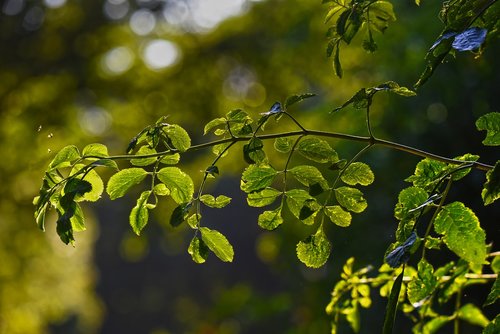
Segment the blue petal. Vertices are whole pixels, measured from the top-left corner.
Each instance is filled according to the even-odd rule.
[[[261,113],[261,115],[267,115],[265,116],[276,114],[282,112],[282,107],[280,102],[275,102],[271,107],[269,111],[264,113]]]
[[[485,39],[487,34],[487,30],[483,28],[472,27],[455,36],[452,46],[455,49],[459,51],[471,51],[477,49],[481,46]]]

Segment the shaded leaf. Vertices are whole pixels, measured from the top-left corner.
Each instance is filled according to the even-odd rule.
[[[176,227],[182,224],[187,218],[189,214],[189,211],[192,205],[191,201],[188,203],[183,203],[177,206],[173,211],[170,218],[170,225],[174,227]]]
[[[262,140],[256,137],[252,137],[247,144],[244,145],[243,150],[244,159],[247,163],[252,164],[264,162],[266,159],[266,155],[263,149],[263,144]]]
[[[498,276],[497,277],[491,289],[483,306],[491,305],[497,301],[500,295],[500,280]]]
[[[329,162],[333,163],[339,161],[337,153],[327,142],[316,137],[306,137],[299,142],[297,146],[297,150],[301,155],[310,160],[320,163],[324,163]]]
[[[318,268],[324,265],[328,259],[330,255],[331,249],[331,244],[324,233],[321,226],[315,234],[310,236],[304,240],[299,242],[296,249],[299,260],[307,266],[314,268]]]
[[[138,184],[145,178],[148,173],[142,168],[130,168],[122,170],[110,177],[106,189],[106,191],[112,200],[124,196],[127,191],[134,185]]]
[[[330,188],[326,180],[321,173],[316,167],[308,165],[303,165],[301,166],[297,166],[290,169],[288,171],[295,179],[304,185],[309,186],[309,187],[314,185],[319,184],[324,191]]]
[[[493,170],[488,171],[486,174],[486,181],[484,184],[483,189],[481,193],[482,198],[485,205],[488,205],[500,198],[500,160],[496,162]]]
[[[294,140],[292,138],[286,137],[278,137],[280,138],[276,138],[274,142],[274,146],[275,150],[281,153],[288,153],[291,149],[293,145]]]
[[[226,125],[227,121],[226,118],[217,118],[210,121],[205,125],[204,130],[204,135],[216,128],[220,127],[222,125]]]
[[[291,96],[286,99],[285,104],[285,109],[294,104],[302,101],[308,98],[310,98],[316,96],[316,94],[309,93],[305,93],[307,94],[293,95]]]
[[[395,281],[392,287],[391,291],[386,308],[382,334],[392,334],[396,315],[397,306],[401,289],[404,274],[403,270],[398,276]]]
[[[205,262],[208,256],[209,249],[207,246],[203,241],[203,240],[195,236],[191,241],[188,248],[188,252],[191,256],[194,262],[200,264]]]
[[[201,236],[203,241],[206,245],[218,258],[224,262],[233,262],[234,252],[233,248],[225,236],[216,230],[212,230],[206,227],[200,227]]]
[[[290,211],[296,218],[300,219],[304,223],[308,225],[314,223],[314,219],[318,210],[320,210],[321,207],[317,202],[308,192],[302,189],[293,189],[286,191],[286,202]],[[306,213],[310,213],[307,219],[303,217]],[[303,209],[305,206],[307,209]]]
[[[500,331],[500,314],[498,314],[486,327],[482,333],[483,334],[498,334]]]
[[[416,308],[416,304],[419,304],[423,300],[427,298],[432,294],[436,287],[438,282],[434,274],[434,270],[431,264],[429,264],[423,257],[418,264],[418,268],[417,277],[414,277],[409,283],[407,289],[408,299]]]
[[[476,127],[479,131],[486,131],[486,138],[481,142],[485,145],[492,146],[496,146],[500,145],[500,113],[496,112],[492,112],[484,115],[479,118],[475,123]]]

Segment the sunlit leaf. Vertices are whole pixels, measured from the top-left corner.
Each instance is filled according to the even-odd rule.
[[[337,205],[333,206],[329,206],[325,207],[325,213],[330,220],[335,224],[342,227],[346,227],[350,225],[351,223],[352,217],[350,213],[344,210],[340,207],[340,206]]]
[[[367,208],[367,203],[363,196],[363,193],[359,190],[355,188],[347,187],[340,187],[335,190],[335,195],[338,202],[341,206],[350,211],[357,213],[363,212]]]
[[[394,214],[395,218],[401,220],[405,218],[410,212],[418,207],[424,203],[428,200],[428,195],[426,191],[421,188],[417,187],[409,187],[404,189],[399,193],[398,198],[398,202],[395,207]]]
[[[191,144],[191,140],[189,135],[180,125],[172,124],[167,126],[164,130],[166,134],[170,140],[174,148],[181,152],[185,152],[190,148]]]
[[[365,186],[369,185],[369,184],[373,183],[374,179],[374,175],[372,171],[368,165],[364,163],[360,162],[354,162],[347,167],[344,171],[341,176],[342,181],[349,185],[355,185],[359,184]]]
[[[166,186],[165,184],[161,183],[157,184],[156,184],[153,189],[154,193],[159,196],[166,196],[170,195],[170,191]]]
[[[86,230],[83,211],[81,207],[77,202],[75,205],[74,212],[70,219],[72,230],[75,232],[79,232],[84,231]]]
[[[207,123],[204,128],[204,135],[216,128],[218,128],[223,125],[226,125],[227,121],[226,118],[216,118]]]
[[[292,138],[286,137],[279,137],[275,139],[274,143],[274,147],[276,150],[277,151],[283,153],[288,153],[291,149],[293,145],[294,140]]]
[[[276,170],[270,166],[265,164],[257,165],[253,164],[248,166],[242,174],[241,183],[240,188],[247,193],[261,190],[271,185],[274,179],[277,174]]]
[[[481,193],[484,204],[488,205],[500,198],[500,160],[496,162],[493,170],[488,171],[486,174],[486,181],[483,187],[482,193]]]
[[[207,246],[203,241],[203,240],[195,236],[191,241],[188,248],[188,252],[191,256],[194,262],[200,264],[205,262],[208,256],[209,249]]]
[[[207,194],[205,194],[200,197],[200,201],[203,203],[207,206],[214,208],[222,208],[226,206],[231,202],[231,198],[224,195],[220,195],[215,198],[213,195]]]
[[[94,170],[89,170],[85,175],[84,181],[88,182],[91,186],[91,190],[75,197],[75,201],[89,201],[94,202],[100,199],[102,194],[104,190],[104,184],[101,178],[98,173]]]
[[[414,175],[410,176],[405,181],[414,183],[413,185],[430,191],[434,186],[446,172],[448,169],[448,165],[442,162],[429,159],[425,158],[418,163],[415,170]]]
[[[315,234],[310,236],[304,240],[299,242],[296,249],[299,260],[307,266],[314,268],[318,268],[324,265],[328,259],[330,255],[331,249],[331,244],[324,233],[321,226]]]
[[[247,197],[247,202],[249,206],[256,207],[261,207],[266,206],[271,204],[275,201],[277,197],[283,194],[283,192],[275,189],[269,187],[257,192],[249,193]]]
[[[174,154],[169,154],[162,157],[160,161],[160,163],[166,164],[169,165],[173,165],[177,164],[180,160],[180,154],[178,153],[172,153]]]
[[[151,191],[143,191],[137,201],[136,205],[132,209],[129,217],[129,221],[132,228],[135,234],[139,235],[148,222],[149,216],[147,205],[147,201],[150,195],[151,195]]]
[[[206,245],[221,261],[226,262],[233,262],[234,252],[233,248],[225,236],[216,230],[212,230],[206,227],[200,227],[201,236],[203,241]]]
[[[93,143],[93,144],[86,145],[82,151],[82,156],[86,157],[103,158],[108,157],[108,150],[106,146],[102,144],[98,143]]]
[[[286,191],[286,202],[290,211],[296,218],[301,220],[305,224],[309,225],[313,223],[317,212],[321,207],[317,202],[315,198],[311,196],[308,192],[302,189],[293,189]],[[305,219],[304,214],[309,214]]]
[[[191,177],[180,169],[176,167],[164,167],[157,172],[157,176],[159,180],[165,184],[171,193],[170,195],[175,202],[179,204],[190,202],[193,196],[194,192],[194,185]]]
[[[432,334],[436,333],[445,325],[449,322],[453,320],[453,317],[445,316],[438,316],[434,318],[425,323],[422,329],[422,333],[428,334]]]
[[[80,158],[80,154],[79,151],[76,146],[72,145],[69,145],[60,150],[53,159],[49,165],[49,168],[64,167],[70,166],[70,162]]]
[[[415,305],[431,295],[435,289],[437,285],[438,281],[434,275],[434,270],[431,264],[428,263],[425,259],[421,259],[418,265],[418,270],[417,277],[415,277],[409,282],[407,290],[408,298],[411,303]]]
[[[481,310],[476,306],[472,304],[468,303],[461,307],[458,311],[458,317],[463,320],[466,321],[471,324],[479,326],[484,328],[485,327],[489,324],[489,320],[485,317]]]
[[[131,164],[137,166],[147,166],[152,164],[156,162],[157,161],[157,157],[151,157],[147,158],[135,158],[130,160]],[[146,155],[156,154],[158,152],[154,149],[149,147],[150,146],[144,145],[146,146],[141,146],[137,151],[135,155],[139,156]]]
[[[281,215],[281,207],[279,207],[274,210],[269,211],[265,211],[259,215],[258,220],[258,225],[263,228],[267,230],[273,230],[283,223],[283,219]]]
[[[140,168],[127,168],[129,169],[124,169],[119,172],[115,174],[109,179],[106,189],[106,191],[112,200],[124,196],[127,191],[133,186],[141,182],[148,174],[144,169]]]
[[[288,171],[296,180],[305,185],[310,187],[314,185],[319,184],[323,190],[327,190],[329,187],[328,183],[321,173],[316,167],[308,165],[300,165],[302,166],[297,166],[290,169]]]
[[[436,232],[443,235],[443,240],[447,247],[454,252],[460,257],[472,264],[477,265],[481,265],[485,262],[486,255],[485,232],[480,226],[479,221],[473,211],[466,207],[460,202],[454,202],[443,207],[437,216],[434,222],[434,227]]]
[[[329,162],[333,163],[339,160],[337,153],[327,142],[316,137],[306,137],[300,141],[296,148],[299,153],[306,158],[313,161],[320,163],[324,163]]]
[[[485,145],[491,146],[495,146],[500,145],[500,113],[496,112],[492,112],[484,115],[479,118],[476,122],[476,126],[479,131],[486,131],[486,138],[481,142]]]

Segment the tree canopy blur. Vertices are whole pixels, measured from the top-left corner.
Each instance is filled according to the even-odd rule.
[[[328,45],[324,20],[327,9],[319,0],[278,1],[224,0],[86,0],[4,0],[0,15],[0,139],[1,170],[0,243],[0,333],[91,333],[96,332],[147,333],[252,333],[258,331],[292,333],[328,333],[330,321],[324,312],[332,286],[347,258],[354,256],[360,264],[382,263],[385,249],[393,241],[394,221],[392,209],[406,177],[412,174],[418,159],[383,149],[371,150],[365,157],[376,174],[376,186],[366,191],[370,204],[367,211],[355,218],[350,231],[334,231],[332,260],[320,270],[305,268],[295,257],[295,246],[309,228],[290,224],[277,233],[259,231],[255,223],[258,211],[246,208],[238,188],[238,180],[227,175],[211,189],[233,194],[234,201],[224,214],[210,212],[205,217],[232,239],[237,253],[234,264],[227,265],[211,260],[201,267],[191,262],[185,250],[191,236],[168,225],[174,203],[161,204],[141,238],[133,236],[127,224],[133,196],[118,203],[107,201],[85,208],[88,231],[77,234],[77,248],[61,244],[54,231],[55,223],[47,223],[50,233],[40,233],[34,224],[32,198],[37,194],[42,173],[57,151],[69,143],[80,146],[99,141],[118,154],[124,153],[131,138],[142,128],[163,116],[187,129],[194,143],[202,142],[204,124],[234,108],[241,108],[254,115],[267,111],[274,102],[294,94],[310,92],[318,95],[297,106],[293,113],[306,127],[357,134],[365,130],[363,113],[329,114],[357,91],[392,79],[411,88],[426,67],[425,55],[441,33],[443,24],[437,17],[441,4],[425,0],[418,8],[413,2],[394,2],[397,19],[381,34],[373,35],[378,45],[376,53],[364,52],[360,38],[341,49],[343,79],[336,77],[333,62],[324,55]],[[488,48],[483,54],[457,53],[454,59],[439,66],[429,81],[418,90],[418,100],[379,96],[371,111],[372,125],[381,136],[452,158],[471,151],[481,155],[481,161],[495,163],[497,151],[481,145],[482,135],[473,127],[477,117],[498,109],[497,41],[488,39]],[[478,200],[482,185],[475,173],[454,191],[469,194],[475,213],[494,229],[498,209],[483,206]],[[194,152],[182,164],[200,182],[211,157]],[[372,325],[381,326],[384,303],[377,304],[359,331],[368,334]],[[227,171],[241,171],[245,162],[222,159],[218,167]],[[353,154],[358,147],[339,142],[335,149],[343,155]]]

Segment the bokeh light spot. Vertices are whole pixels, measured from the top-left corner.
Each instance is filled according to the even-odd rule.
[[[122,46],[123,47],[117,47],[107,52],[104,56],[101,64],[103,69],[106,73],[114,75],[118,75],[123,73],[130,69],[133,63],[134,55],[130,49]]]
[[[126,0],[108,0],[104,3],[103,8],[104,14],[111,19],[116,20],[118,20],[124,18],[127,14],[129,10],[130,6],[128,1]]]
[[[178,47],[173,43],[166,40],[158,39],[148,42],[144,49],[143,57],[146,64],[150,69],[157,70],[165,68],[173,65],[179,60],[180,54]]]
[[[44,3],[47,7],[52,8],[57,8],[63,6],[66,2],[66,0],[44,0]]]
[[[154,30],[156,23],[156,19],[154,15],[150,10],[146,9],[142,9],[134,12],[130,18],[130,27],[134,33],[141,36],[146,35],[150,33]]]
[[[5,1],[2,7],[2,10],[5,15],[13,16],[19,14],[23,9],[25,4],[25,0],[9,0]]]
[[[81,129],[85,132],[90,135],[98,136],[103,134],[110,128],[112,119],[110,115],[107,111],[102,108],[98,107],[93,107],[84,109],[79,112],[78,117],[79,122]]]

